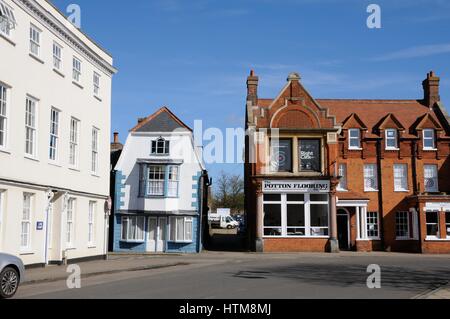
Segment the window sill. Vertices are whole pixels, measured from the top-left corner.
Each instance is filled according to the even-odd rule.
[[[68,246],[68,248],[67,246],[65,250],[68,251],[76,250],[76,247],[72,246]]]
[[[91,172],[91,176],[96,178],[100,178],[101,176],[99,174]]]
[[[407,190],[394,190],[394,192],[399,193],[408,193],[411,191]]]
[[[145,243],[145,240],[122,240],[124,239],[120,240],[120,242],[135,244],[141,244]]]
[[[102,102],[103,101],[101,97],[97,95],[93,94],[95,95],[93,95],[95,99],[96,99],[100,102]]]
[[[337,188],[336,191],[339,192],[348,192],[348,189],[341,189]]]
[[[35,162],[40,162],[38,158],[36,157],[34,157],[30,155],[25,155],[24,158]]]
[[[263,239],[300,239],[330,239],[330,236],[263,236]]]
[[[385,148],[385,151],[398,151],[401,149],[397,148]]]
[[[11,44],[11,45],[16,46],[16,44],[11,38],[6,35],[5,35],[2,33],[0,33],[0,38],[2,38]]]
[[[55,68],[53,68],[53,71],[60,76],[64,78],[65,78],[65,75],[59,70]]]
[[[69,167],[69,171],[70,170],[78,172],[82,172],[81,171],[79,168],[75,167]]]
[[[428,151],[429,152],[434,152],[439,150],[436,148],[423,148],[422,150],[426,152]]]
[[[194,242],[192,241],[168,241],[169,243],[178,244],[190,244]]]
[[[84,89],[84,87],[78,82],[74,80],[73,79],[72,84],[73,84],[81,89]]]
[[[361,151],[364,149],[362,148],[348,148],[349,151]]]
[[[11,153],[8,149],[4,148],[0,148],[0,153],[4,153],[10,155],[11,155]]]
[[[35,253],[29,250],[22,250],[24,251],[20,251],[19,254],[21,256],[30,256],[35,254]]]
[[[361,238],[357,238],[356,241],[379,241],[382,239],[380,238],[367,238],[365,239]]]
[[[398,237],[394,240],[399,241],[416,241],[419,239],[414,238]]]
[[[61,168],[63,166],[58,163],[59,162],[54,162],[50,161],[48,163],[49,165]]]
[[[97,248],[96,245],[88,245],[88,247],[86,248],[91,249],[96,249]]]
[[[45,63],[41,58],[37,56],[32,53],[29,53],[29,56],[34,59],[38,62],[42,64],[46,64]]]
[[[450,240],[450,238],[442,238],[427,236],[425,239],[425,241],[430,242],[434,241],[441,242],[449,242]]]
[[[379,192],[379,190],[364,190],[365,193],[375,193]]]

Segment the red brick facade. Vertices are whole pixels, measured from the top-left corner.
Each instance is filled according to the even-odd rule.
[[[450,131],[449,118],[439,98],[439,78],[431,71],[423,83],[424,98],[419,100],[352,100],[314,99],[301,84],[299,75],[294,73],[289,76],[288,81],[276,99],[259,99],[258,94],[259,78],[252,72],[247,82],[248,90],[246,117],[249,136],[246,142],[246,163],[245,167],[246,203],[250,236],[249,243],[252,248],[259,251],[336,251],[336,243],[342,249],[365,251],[383,250],[390,251],[436,253],[450,253]],[[310,183],[316,181],[329,183],[328,225],[313,201],[313,192],[298,192],[304,197],[293,204],[289,203],[293,191],[281,191],[275,196],[267,196],[266,183],[279,181],[289,184],[304,181]],[[289,157],[290,169],[280,169],[280,155],[274,160],[274,134],[281,140],[286,140]],[[308,140],[320,140],[320,149],[310,152],[321,168],[310,171],[304,169],[308,157],[301,147]]]

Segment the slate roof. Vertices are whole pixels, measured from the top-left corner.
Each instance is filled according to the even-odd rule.
[[[193,130],[189,127],[173,114],[168,107],[161,107],[158,111],[139,122],[139,124],[129,131],[134,132],[172,132],[176,130],[182,130],[191,131]]]

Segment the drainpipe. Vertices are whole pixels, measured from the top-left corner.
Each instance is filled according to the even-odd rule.
[[[379,216],[380,220],[380,234],[381,244],[384,251],[385,247],[384,224],[385,223],[384,219],[383,206],[383,196],[382,175],[382,165],[381,152],[382,142],[381,140],[377,140],[377,167],[378,199]]]
[[[199,180],[199,214],[198,229],[199,227],[198,234],[198,247],[197,251],[199,254],[202,250],[203,242],[203,218],[204,210],[205,190],[205,186],[208,186],[207,177],[208,177],[207,172],[206,170],[203,170]]]

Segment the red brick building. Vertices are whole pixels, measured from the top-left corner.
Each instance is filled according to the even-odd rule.
[[[246,187],[246,202],[250,247],[257,251],[331,251],[347,250],[368,251],[377,250],[432,253],[450,253],[450,120],[439,98],[439,78],[431,71],[423,82],[424,98],[419,100],[371,100],[317,99],[311,96],[301,83],[300,75],[294,73],[290,74],[287,83],[275,99],[262,99],[258,97],[258,78],[252,71],[247,81],[248,93],[246,109],[246,124],[247,128],[245,177]]]

